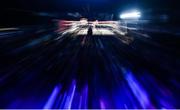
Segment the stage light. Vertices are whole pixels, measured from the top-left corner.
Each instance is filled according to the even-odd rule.
[[[120,16],[121,19],[139,19],[141,17],[141,13],[138,11],[132,11],[130,12],[122,13]]]

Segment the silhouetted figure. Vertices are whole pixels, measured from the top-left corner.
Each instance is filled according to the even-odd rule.
[[[87,34],[88,36],[92,36],[93,34],[92,26],[91,25],[88,29]]]

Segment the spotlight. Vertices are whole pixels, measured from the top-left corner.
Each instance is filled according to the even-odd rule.
[[[141,13],[138,11],[130,11],[132,12],[122,13],[120,16],[120,18],[123,19],[139,19],[141,17]]]

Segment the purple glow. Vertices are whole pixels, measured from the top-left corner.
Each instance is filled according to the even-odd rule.
[[[82,101],[82,107],[80,108],[86,109],[87,107],[88,93],[88,86],[86,85],[82,92],[82,99],[83,103]]]
[[[79,104],[78,108],[81,109],[82,103],[82,96],[80,96]]]
[[[73,101],[74,95],[76,88],[76,84],[75,79],[72,83],[71,87],[70,88],[69,94],[68,94],[64,108],[67,109],[71,109],[71,106]]]
[[[127,82],[133,93],[136,97],[139,102],[143,108],[149,108],[150,104],[151,106],[149,99],[149,98],[146,92],[140,85],[130,71],[128,71],[125,73],[125,77]]]
[[[64,108],[64,105],[67,97],[67,93],[65,92],[63,96],[63,98],[60,104],[60,107],[58,108]]]
[[[46,103],[44,107],[44,109],[51,109],[53,107],[53,103],[54,104],[59,92],[60,92],[61,88],[61,86],[56,86],[53,91],[51,95]]]
[[[104,101],[100,100],[100,107],[101,109],[105,109],[105,106]]]

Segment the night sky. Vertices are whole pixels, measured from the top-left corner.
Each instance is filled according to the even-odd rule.
[[[104,16],[109,16],[113,15],[113,20],[119,20],[119,14],[125,11],[135,9],[140,10],[143,15],[141,18],[146,20],[155,17],[159,18],[161,16],[166,16],[168,17],[170,22],[174,22],[172,23],[178,25],[180,17],[180,11],[178,0],[1,0],[0,3],[1,20],[0,23],[3,24],[11,24],[18,23],[24,21],[25,24],[33,22],[39,23],[42,22],[45,18],[45,21],[50,18],[51,19],[70,19],[79,20],[80,18],[81,17],[73,18],[66,15],[69,13],[78,13],[84,17],[88,18],[91,20],[112,20],[110,19],[102,19],[102,17],[99,17],[99,14],[104,14]],[[34,21],[30,21],[37,17],[45,17],[43,18],[38,18],[38,19]],[[108,18],[110,17],[105,17]]]
[[[5,8],[13,8],[20,9],[37,11],[54,12],[78,11],[82,11],[82,9],[87,7],[88,5],[92,11],[93,10],[94,10],[102,12],[117,11],[122,10],[133,7],[137,7],[146,10],[152,9],[153,10],[172,10],[176,12],[179,8],[178,5],[178,0],[12,0],[1,0],[2,7]]]

